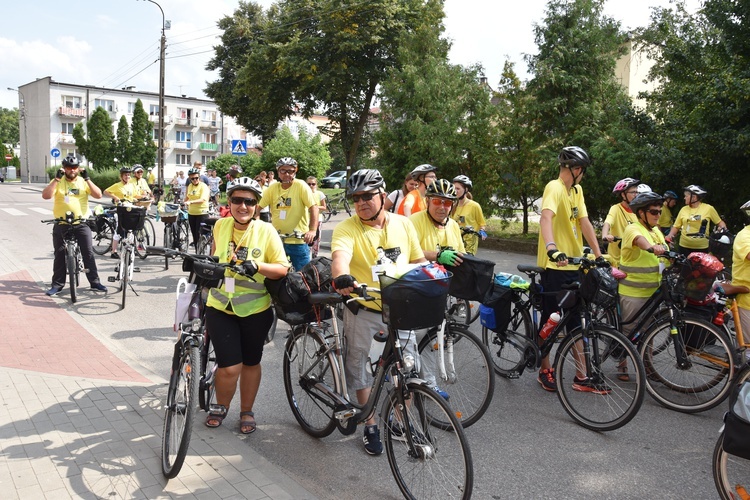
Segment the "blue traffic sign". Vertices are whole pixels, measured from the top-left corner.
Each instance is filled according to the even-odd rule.
[[[50,153],[53,158],[57,158],[61,156],[61,152],[59,149],[55,148],[53,148]]]
[[[247,154],[247,149],[246,140],[232,140],[232,150],[231,154],[240,156]]]

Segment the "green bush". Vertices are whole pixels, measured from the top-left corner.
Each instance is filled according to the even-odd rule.
[[[246,156],[237,156],[230,154],[223,154],[218,156],[207,164],[205,168],[214,168],[217,172],[217,176],[223,180],[220,190],[225,191],[226,185],[226,177],[231,166],[237,164],[242,168],[243,176],[254,178],[261,170],[260,163],[260,156],[253,152],[249,152]]]

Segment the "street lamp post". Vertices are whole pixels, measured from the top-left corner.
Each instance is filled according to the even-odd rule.
[[[25,159],[26,165],[27,183],[31,183],[28,148],[27,120],[26,111],[25,97],[19,89],[15,89],[8,86],[7,90],[14,91],[18,93],[20,97],[20,103],[19,112],[24,124],[24,141]]]
[[[158,131],[158,184],[159,188],[163,188],[164,184],[164,119],[165,105],[164,101],[165,81],[165,54],[166,40],[165,31],[168,27],[162,7],[155,0],[144,0],[156,5],[160,10],[163,18],[160,45],[160,64],[159,87],[159,116]]]

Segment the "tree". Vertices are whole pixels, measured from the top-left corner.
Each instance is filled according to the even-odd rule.
[[[141,100],[139,98],[135,104],[132,120],[128,157],[133,164],[140,164],[146,167],[155,165],[156,160],[156,156],[158,148],[152,137],[154,126],[144,108]]]
[[[738,209],[748,198],[746,186],[750,183],[750,37],[750,8],[747,3],[730,0],[707,0],[696,14],[688,14],[684,2],[679,2],[672,8],[655,9],[649,26],[638,33],[638,46],[647,51],[655,63],[648,78],[659,85],[654,91],[645,95],[648,112],[654,117],[653,126],[651,163],[659,173],[659,183],[666,189],[679,190],[687,184],[699,184],[709,191],[708,201],[736,227],[744,223]]]
[[[116,139],[113,152],[114,156],[120,163],[130,165],[134,164],[129,154],[130,138],[130,131],[126,116],[122,115],[119,121],[117,129]]]
[[[396,62],[396,52],[403,36],[429,20],[442,18],[442,0],[372,0],[367,2],[334,0],[282,0],[264,13],[258,5],[241,1],[233,16],[222,19],[218,25],[224,30],[222,45],[216,48],[216,55],[206,67],[210,70],[219,70],[220,79],[207,85],[206,94],[217,102],[224,113],[235,116],[240,124],[267,140],[279,122],[296,111],[307,117],[317,111],[329,117],[332,125],[323,131],[340,142],[347,164],[352,165],[356,158],[361,138],[370,115],[370,109],[377,87]]]
[[[226,183],[226,177],[232,165],[238,164],[242,169],[242,176],[253,178],[261,171],[260,162],[260,155],[252,150],[248,150],[247,155],[237,156],[230,154],[223,154],[218,156],[214,159],[207,163],[206,168],[213,168],[217,170],[217,176],[225,180],[222,189],[225,189]]]
[[[74,128],[73,133],[77,148],[80,154],[86,157],[88,161],[94,168],[99,169],[110,167],[114,165],[114,136],[112,128],[112,121],[108,112],[101,107],[97,107],[86,124],[86,128],[88,133],[88,138],[84,134],[84,127],[83,122],[79,122]]]
[[[277,132],[276,136],[265,145],[261,158],[260,167],[266,170],[276,170],[275,164],[281,157],[292,157],[298,162],[297,178],[303,179],[309,176],[323,177],[331,164],[331,158],[327,148],[321,141],[320,135],[312,135],[303,129],[299,131],[298,138],[294,137],[289,128],[285,126]]]
[[[15,145],[20,143],[19,120],[19,112],[17,108],[12,109],[0,108],[0,144],[10,144]]]

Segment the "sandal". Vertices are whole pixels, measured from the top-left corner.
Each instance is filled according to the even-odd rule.
[[[630,377],[628,371],[627,363],[625,361],[625,364],[618,365],[617,370],[617,376],[618,380],[625,382],[629,382],[630,381]]]
[[[253,411],[245,411],[240,413],[240,432],[243,434],[248,434],[253,433],[256,429],[257,425],[255,420]],[[252,421],[244,421],[243,418],[247,416],[252,418]]]
[[[210,428],[216,428],[220,426],[227,415],[228,410],[226,406],[220,405],[210,405],[208,415],[205,422],[205,425]]]

